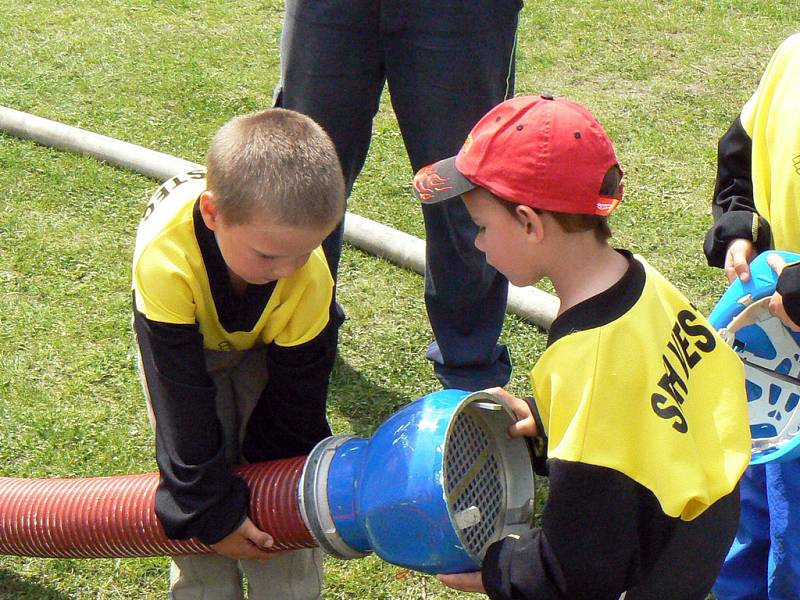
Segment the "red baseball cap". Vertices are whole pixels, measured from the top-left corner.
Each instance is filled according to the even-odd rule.
[[[499,104],[486,114],[474,127],[456,156],[432,164],[420,170],[414,178],[415,193],[423,203],[436,203],[481,186],[499,197],[515,203],[557,212],[603,215],[609,215],[622,199],[623,185],[616,186],[612,196],[602,194],[607,174],[616,167],[618,177],[623,176],[611,140],[593,115],[582,105],[566,99],[544,95],[517,97]]]

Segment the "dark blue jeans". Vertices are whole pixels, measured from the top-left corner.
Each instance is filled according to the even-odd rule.
[[[718,600],[750,600],[754,599],[785,600],[800,598],[800,460],[794,460],[780,463],[776,462],[749,466],[741,480],[741,511],[738,531],[726,558],[713,590]]]
[[[281,49],[282,87],[275,104],[309,115],[329,133],[338,151],[349,193],[364,164],[384,83],[388,82],[392,103],[413,170],[457,153],[473,125],[492,107],[513,94],[514,60],[518,14],[522,4],[521,0],[287,0]],[[507,383],[512,369],[507,349],[498,343],[506,306],[507,280],[490,266],[473,244],[477,231],[460,199],[423,207],[427,245],[425,284],[426,307],[435,338],[425,357],[433,361],[435,374],[445,388],[475,390]],[[323,245],[335,278],[341,250],[342,231],[340,227]]]

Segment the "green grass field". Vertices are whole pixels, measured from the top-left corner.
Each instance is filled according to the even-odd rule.
[[[136,223],[157,182],[95,161],[0,134],[0,476],[89,476],[155,471],[153,444],[136,375],[130,324],[129,269]],[[717,141],[755,87],[773,49],[800,24],[800,8],[795,0],[555,1],[527,4],[521,13],[517,74],[517,94],[549,92],[583,102],[599,117],[615,141],[626,176],[626,199],[612,221],[617,245],[635,250],[673,280],[702,310],[709,311],[724,287],[721,274],[705,266],[700,243],[709,224]],[[283,4],[275,0],[232,0],[221,4],[194,0],[5,0],[0,18],[0,104],[200,162],[212,133],[232,115],[268,107],[278,76],[278,50]],[[431,336],[424,309],[421,278],[347,245],[342,261],[338,296],[348,312],[328,405],[335,433],[366,435],[400,406],[438,388],[423,355]],[[164,598],[167,590],[167,559],[61,560],[0,557],[0,599]],[[376,121],[370,157],[349,204],[351,211],[422,237],[421,215],[411,192],[411,174],[387,94]],[[396,568],[373,557],[356,561],[327,561],[325,598],[452,598],[468,596],[447,590],[432,578]],[[529,370],[545,346],[546,332],[510,316],[502,333],[516,364],[510,391],[524,394]]]

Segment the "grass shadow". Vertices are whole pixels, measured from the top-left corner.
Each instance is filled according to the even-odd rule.
[[[56,590],[28,580],[15,573],[0,568],[0,598],[19,600],[67,600],[71,597]]]
[[[410,398],[371,381],[338,356],[334,368],[331,378],[328,399],[329,410],[349,422],[354,435],[368,437],[386,419],[415,398]]]

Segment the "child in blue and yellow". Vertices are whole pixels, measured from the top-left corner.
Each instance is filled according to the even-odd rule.
[[[748,264],[757,254],[770,249],[800,252],[800,33],[785,40],[774,53],[754,94],[745,105],[740,115],[719,142],[717,178],[713,202],[714,225],[706,236],[704,249],[710,265],[724,268],[730,281],[738,277],[746,281],[750,277]],[[800,597],[800,460],[749,466],[741,483],[742,504],[740,526],[714,590],[720,600],[749,599],[796,600]],[[800,330],[800,262],[788,265],[777,255],[770,255],[767,260],[779,274],[777,289],[770,302],[770,309],[792,329]]]
[[[323,571],[319,549],[307,549],[275,554],[266,551],[274,541],[248,518],[249,494],[245,482],[230,471],[233,464],[278,459],[307,454],[317,442],[331,434],[326,418],[327,385],[334,360],[328,340],[341,322],[332,306],[333,281],[319,245],[344,216],[344,184],[336,152],[327,134],[309,118],[288,110],[274,109],[232,119],[217,132],[209,149],[206,167],[170,179],[155,193],[139,226],[133,263],[134,322],[143,383],[156,440],[156,457],[161,478],[155,497],[155,512],[170,539],[196,538],[212,547],[217,555],[173,557],[170,596],[173,600],[243,599],[242,570],[247,579],[250,600],[319,598]]]

